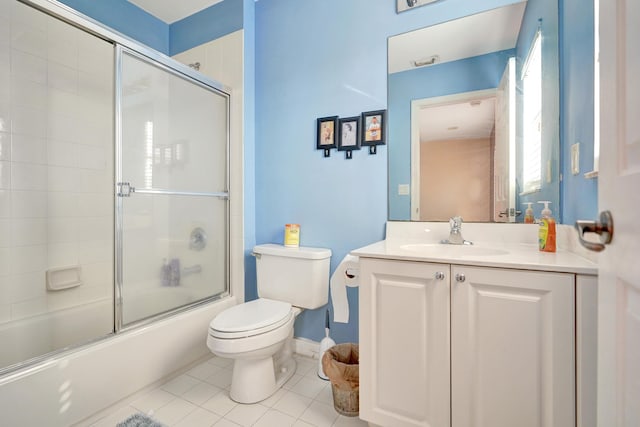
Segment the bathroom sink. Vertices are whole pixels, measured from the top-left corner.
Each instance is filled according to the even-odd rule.
[[[430,255],[439,256],[450,256],[454,257],[459,256],[488,256],[505,255],[510,252],[500,249],[471,245],[455,245],[435,243],[422,243],[420,244],[407,244],[399,246],[401,249],[421,254],[426,256]]]

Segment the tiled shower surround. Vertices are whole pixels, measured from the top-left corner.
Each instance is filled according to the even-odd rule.
[[[0,341],[4,343],[0,367],[93,337],[110,333],[113,327],[112,306],[107,302],[113,298],[113,119],[113,48],[110,44],[15,1],[0,0]],[[76,266],[81,273],[82,286],[58,291],[48,291],[46,285],[47,270]],[[53,324],[66,322],[54,313],[76,306],[85,306],[92,312],[91,320],[66,325],[74,334],[52,333]]]

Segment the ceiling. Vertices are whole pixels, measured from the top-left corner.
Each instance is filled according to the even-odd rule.
[[[127,0],[163,21],[169,24],[173,23],[222,1],[224,0],[181,0],[177,1],[161,0]]]
[[[394,73],[416,68],[412,61],[428,59],[436,55],[440,58],[436,63],[442,63],[482,55],[515,47],[526,4],[526,0],[518,3],[420,29],[389,38],[388,45],[388,73]]]
[[[489,138],[492,134],[495,123],[495,97],[486,98],[441,105],[426,105],[419,108],[420,142],[451,140]]]

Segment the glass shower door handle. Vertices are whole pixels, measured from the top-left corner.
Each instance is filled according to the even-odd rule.
[[[130,197],[131,193],[135,192],[135,187],[132,187],[129,182],[120,182],[116,184],[118,189],[117,194],[118,197]]]

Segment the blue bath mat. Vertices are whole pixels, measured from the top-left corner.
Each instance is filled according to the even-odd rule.
[[[166,427],[166,426],[141,413],[136,413],[125,420],[119,423],[118,423],[116,427]]]

